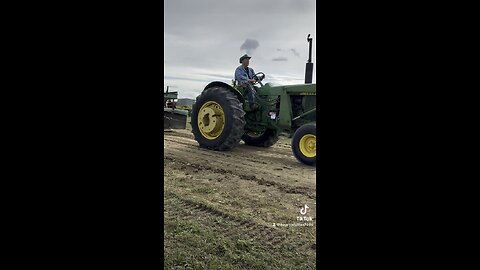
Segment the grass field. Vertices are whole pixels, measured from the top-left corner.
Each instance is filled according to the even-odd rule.
[[[164,229],[164,241],[165,269],[209,269],[213,270],[248,269],[315,269],[315,262],[311,255],[299,253],[293,245],[280,245],[273,247],[244,232],[249,229],[248,224],[242,224],[229,218],[214,214],[207,214],[203,212],[214,211],[215,208],[196,209],[193,202],[186,202],[177,198],[175,194],[165,194],[166,215]],[[184,213],[177,213],[176,209],[179,205]]]
[[[164,162],[164,241],[165,269],[316,269],[316,231],[314,226],[297,226],[283,227],[274,224],[300,223],[314,225],[315,221],[316,205],[315,168],[299,163],[292,155],[290,147],[281,142],[270,148],[251,147],[243,144],[228,152],[211,151],[199,148],[190,131],[186,130],[178,130],[164,133],[165,152]],[[306,203],[309,207],[308,216],[313,217],[313,222],[298,222],[299,210]],[[285,143],[289,143],[289,139],[284,137]]]

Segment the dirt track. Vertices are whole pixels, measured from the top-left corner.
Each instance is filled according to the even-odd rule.
[[[279,143],[269,148],[261,148],[248,146],[242,143],[232,150],[227,152],[214,151],[200,148],[189,130],[176,130],[172,132],[164,132],[164,171],[165,219],[171,221],[179,219],[195,220],[200,227],[232,241],[242,238],[253,239],[260,249],[267,250],[274,258],[271,263],[278,264],[279,269],[294,263],[302,269],[315,269],[316,236],[315,225],[316,200],[315,167],[305,165],[296,160],[289,145]],[[280,262],[291,255],[288,251],[294,251],[295,256],[286,263]],[[301,215],[300,210],[305,204],[309,206],[307,214]],[[166,235],[166,241],[173,241],[169,244],[174,248],[174,235],[169,239]],[[299,221],[299,217],[309,217],[311,221]],[[261,261],[269,261],[265,258],[257,258]],[[251,264],[250,267],[255,268],[260,266]],[[245,268],[249,269],[247,261]]]

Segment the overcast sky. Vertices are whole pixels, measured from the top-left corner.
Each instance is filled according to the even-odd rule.
[[[308,58],[308,44],[306,38],[309,33],[313,37],[312,54],[315,70],[317,64],[315,60],[316,55],[315,46],[318,41],[316,36],[315,13],[315,0],[242,0],[238,1],[226,0],[164,0],[165,19],[164,30],[164,92],[168,84],[172,91],[179,91],[179,98],[195,98],[210,81],[223,81],[231,84],[236,67],[240,65],[239,60],[240,56],[247,53],[251,56],[250,65],[256,72],[263,71],[266,75],[265,81],[280,85],[304,83],[305,65]],[[314,69],[313,82],[316,82]]]

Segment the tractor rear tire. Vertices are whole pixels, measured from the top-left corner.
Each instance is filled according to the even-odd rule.
[[[192,133],[194,134],[195,140],[199,143],[200,147],[222,151],[229,150],[234,147],[239,143],[244,132],[245,121],[244,117],[245,113],[243,110],[240,102],[234,93],[222,87],[214,86],[203,91],[201,95],[197,97],[196,102],[192,105],[191,118]]]
[[[305,164],[310,165],[314,165],[316,162],[316,123],[309,123],[311,124],[306,124],[297,129],[293,136],[292,143],[292,150],[295,157],[300,161]]]
[[[246,133],[242,136],[242,140],[248,145],[260,147],[269,147],[273,145],[279,140],[279,136],[278,135],[274,130],[268,129],[266,131],[261,134],[257,136],[252,136],[247,133]]]

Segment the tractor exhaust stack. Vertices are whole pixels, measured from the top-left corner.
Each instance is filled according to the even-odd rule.
[[[307,41],[309,44],[309,56],[307,64],[306,62],[305,80],[305,84],[310,84],[312,83],[313,69],[313,63],[311,62],[312,50],[312,38],[310,38],[310,34],[309,33],[307,37]]]

